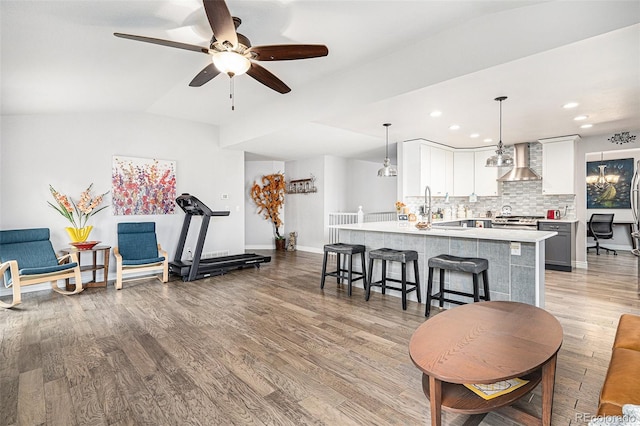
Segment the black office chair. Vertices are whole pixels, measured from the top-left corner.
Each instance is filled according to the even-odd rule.
[[[591,249],[596,249],[596,254],[599,255],[601,249],[606,251],[607,253],[611,252],[615,255],[617,255],[617,251],[612,249],[607,248],[600,245],[600,239],[613,239],[613,226],[614,214],[592,214],[588,224],[587,235],[593,237],[595,241],[595,246],[587,247],[587,252]]]

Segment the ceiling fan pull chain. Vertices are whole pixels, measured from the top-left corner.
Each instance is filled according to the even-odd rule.
[[[231,76],[230,81],[230,97],[232,106],[231,107],[232,111],[236,110],[235,109],[234,89],[234,81],[233,76]]]

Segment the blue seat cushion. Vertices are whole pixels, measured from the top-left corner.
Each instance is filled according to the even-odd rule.
[[[123,257],[122,265],[125,266],[137,266],[157,263],[164,262],[165,258],[166,257],[154,257],[156,258],[145,259],[125,260]]]
[[[73,263],[62,264],[54,266],[40,267],[27,268],[23,268],[19,269],[19,275],[23,276],[32,275],[44,274],[63,271],[67,270],[71,270],[77,266],[77,262],[71,262]]]
[[[136,263],[125,263],[128,262],[141,261],[139,264],[154,263],[152,259],[159,259],[158,254],[157,240],[155,230],[155,222],[141,222],[137,223],[118,223],[118,249],[123,259],[123,265],[133,265]],[[164,259],[155,261],[157,262]]]

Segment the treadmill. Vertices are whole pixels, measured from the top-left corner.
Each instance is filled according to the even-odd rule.
[[[259,267],[261,263],[269,263],[272,257],[249,253],[201,259],[202,252],[211,216],[229,216],[230,211],[213,211],[194,196],[186,193],[179,196],[176,200],[177,205],[185,212],[185,216],[174,260],[169,263],[169,272],[174,275],[180,275],[185,282],[223,274],[230,270],[251,267]],[[192,216],[203,216],[192,261],[183,261],[182,256]]]

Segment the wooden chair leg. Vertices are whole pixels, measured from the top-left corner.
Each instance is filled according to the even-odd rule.
[[[365,253],[360,253],[361,259],[361,267],[363,283],[364,288],[367,289],[368,287],[366,272],[366,268]]]
[[[474,302],[479,302],[479,291],[478,274],[473,273],[473,294]]]
[[[415,282],[417,299],[418,303],[421,303],[421,292],[420,285],[419,272],[418,261],[414,259],[413,263],[414,267],[414,280]]]
[[[353,259],[353,255],[345,255],[348,256],[348,295],[351,296],[352,294],[352,277]]]
[[[368,301],[370,297],[371,289],[372,285],[370,284],[373,282],[372,279],[373,268],[375,259],[371,259],[369,260],[368,273],[368,283],[366,291],[365,300]]]
[[[326,270],[327,264],[327,260],[328,254],[325,250],[323,258],[322,274],[321,279],[321,287],[319,288],[323,289],[325,284]]]
[[[387,268],[387,264],[386,260],[382,259],[382,268],[381,287],[383,296],[385,293],[386,295],[386,278]]]
[[[425,315],[427,318],[430,314],[431,305],[432,297],[433,272],[433,267],[429,267],[428,270],[428,274],[427,291],[426,300]]]
[[[404,261],[402,264],[402,276],[401,280],[402,292],[402,304],[403,310],[407,310],[407,271],[406,264]]]
[[[445,270],[441,268],[440,269],[440,277],[439,290],[440,288],[439,307],[443,309],[444,303],[445,292],[444,290],[445,274]]]
[[[483,280],[484,294],[484,300],[486,301],[490,301],[490,295],[488,279],[488,272],[489,271],[485,270],[482,273]]]

